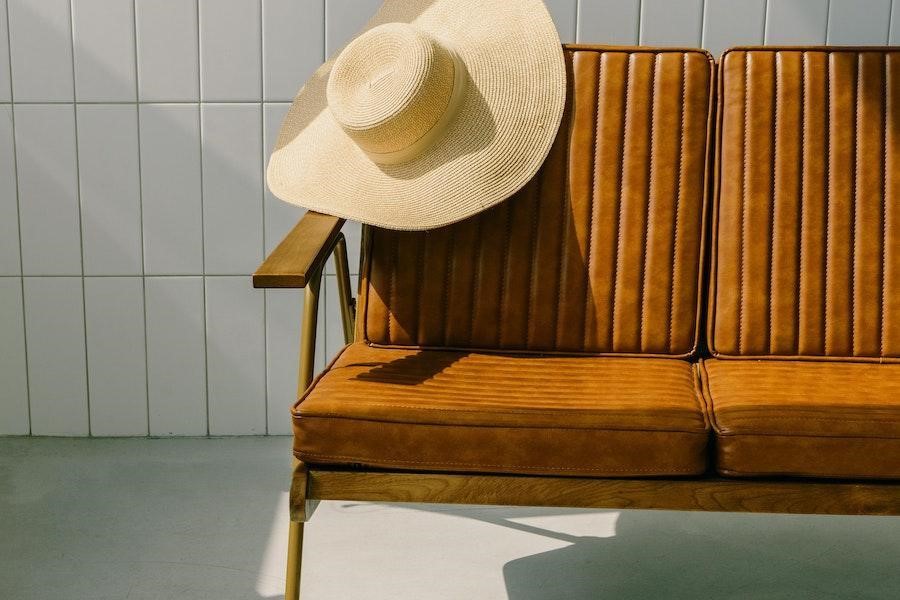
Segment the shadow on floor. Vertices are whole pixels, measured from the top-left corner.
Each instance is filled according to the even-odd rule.
[[[515,512],[516,521],[509,521],[498,508],[475,507],[471,508],[440,508],[440,512],[471,518],[558,540],[563,547],[509,561],[502,569],[509,600],[571,600],[685,598],[750,599],[855,598],[900,599],[900,519],[889,517],[870,517],[696,513],[661,511],[620,511],[613,537],[575,536],[528,524],[528,513]],[[533,515],[539,517],[552,514],[553,509],[534,509]]]
[[[766,598],[900,598],[900,524],[897,520],[836,517],[796,517],[778,516],[623,512],[617,522],[616,535],[609,538],[581,537],[562,548],[510,561],[503,570],[509,600],[627,598]]]

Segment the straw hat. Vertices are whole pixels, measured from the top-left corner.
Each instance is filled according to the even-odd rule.
[[[320,212],[393,229],[417,230],[443,226],[479,212],[514,194],[536,173],[549,151],[560,125],[565,99],[565,67],[561,45],[554,24],[541,0],[387,0],[358,36],[319,68],[297,95],[285,119],[268,166],[267,179],[271,191],[282,200]]]

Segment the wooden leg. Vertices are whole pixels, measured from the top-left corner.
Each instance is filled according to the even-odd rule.
[[[300,589],[304,522],[308,520],[315,505],[307,502],[307,469],[305,464],[295,458],[293,462],[293,473],[290,492],[290,521],[286,573],[285,600],[299,600]],[[321,271],[313,274],[306,285],[300,349],[298,381],[297,393],[299,398],[311,383],[314,364],[319,294],[321,282]]]
[[[290,492],[290,522],[287,557],[285,596],[285,600],[298,600],[300,589],[302,558],[304,523],[308,521],[315,507],[315,503],[307,500],[308,472],[306,464],[294,458],[293,465],[293,473]]]
[[[301,522],[296,522],[292,521],[290,524],[288,545],[286,578],[285,593],[285,600],[299,600],[300,594],[301,566],[302,562],[303,534],[304,524]]]

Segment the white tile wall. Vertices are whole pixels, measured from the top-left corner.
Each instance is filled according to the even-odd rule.
[[[201,98],[205,101],[260,101],[262,92],[261,37],[261,5],[259,0],[199,0],[200,28]]]
[[[0,102],[9,102],[11,98],[11,88],[9,64],[9,44],[7,20],[7,0],[0,0]]]
[[[857,0],[830,0],[827,37],[827,43],[835,45],[848,45],[869,44],[876,40],[884,44],[888,42],[892,7],[892,0],[868,0],[864,3]]]
[[[133,104],[78,104],[77,109],[78,138],[77,142],[85,275],[142,275],[142,248],[140,170],[138,144],[137,106]]]
[[[200,113],[198,104],[146,104],[140,106],[140,152],[144,253],[144,267],[147,274],[203,274],[202,180],[200,139]]]
[[[197,0],[135,0],[137,55],[137,72],[139,96],[142,101],[195,101],[199,99],[199,40]]]
[[[83,279],[79,277],[24,277],[24,292],[26,347],[30,407],[31,433],[38,435],[84,436],[90,434],[85,332]]]
[[[72,4],[75,92],[77,101],[134,101],[136,97],[135,47],[134,24],[134,0],[74,0]]]
[[[279,200],[266,187],[264,203],[264,223],[265,253],[267,254],[272,251],[304,212],[301,208]],[[274,147],[279,127],[290,106],[288,103],[267,103],[264,107],[264,149],[268,150]]]
[[[145,324],[143,280],[139,277],[86,277],[85,282],[85,315],[91,430],[92,435],[105,436],[142,436],[148,433]]]
[[[21,278],[7,277],[0,277],[0,355],[0,431],[0,435],[26,435],[30,432],[28,395],[27,368],[25,344],[25,332]]]
[[[16,185],[16,166],[14,150],[14,137],[12,107],[8,105],[0,105],[0,276],[16,275],[21,274],[18,211]]]
[[[896,45],[900,44],[900,1],[897,6],[892,6],[890,28],[890,37],[889,44]]]
[[[14,99],[21,102],[71,101],[74,95],[72,30],[70,8],[70,0],[7,0],[9,23],[9,46]]]
[[[638,43],[638,33],[640,18],[640,0],[581,0],[578,7],[577,30],[577,38],[579,42],[603,41],[610,44],[631,45]]]
[[[303,210],[278,201],[264,189],[263,167],[289,103],[303,79],[354,35],[381,3],[377,0],[0,0],[0,387],[0,434],[73,435],[180,435],[290,433],[287,409],[294,402],[302,291],[250,289],[249,274],[297,220]],[[731,45],[764,43],[900,44],[900,0],[808,0],[547,0],[563,40],[617,44],[703,45],[716,54]],[[333,265],[329,262],[321,300],[316,362],[318,369],[343,344]],[[359,227],[348,223],[351,270],[357,272]]]
[[[547,6],[559,33],[561,40],[565,43],[574,42],[576,35],[577,8],[578,0],[544,0]]]
[[[205,324],[205,295],[202,276],[190,277],[145,277],[145,286],[149,431],[153,436],[184,435],[206,435],[208,431]]]
[[[704,0],[642,0],[641,7],[640,32],[640,43],[644,45],[659,46],[700,46]]]
[[[758,45],[763,44],[765,19],[765,13],[767,0],[706,0],[703,30],[703,46],[718,57],[729,46],[746,45]]]
[[[207,276],[206,281],[207,368],[208,380],[209,431],[214,435],[264,434],[266,430],[264,294],[252,288],[247,276]]]
[[[16,159],[23,271],[25,275],[82,275],[80,216],[78,194],[78,180],[74,105],[70,104],[14,104]]]
[[[264,75],[264,99],[268,101],[290,101],[297,91],[298,83],[305,80],[324,60],[325,29],[324,24],[325,0],[306,0],[302,3],[295,0],[262,0],[263,20],[262,24]]]
[[[205,270],[208,274],[244,274],[252,272],[263,258],[262,114],[259,104],[203,104],[202,111],[202,183]]]
[[[300,318],[304,309],[304,292],[296,290],[265,290],[266,342],[267,420],[269,434],[288,434],[292,430],[288,411],[296,400],[301,322]],[[316,359],[315,363],[317,372],[325,365],[325,334],[317,337]],[[321,296],[319,302],[318,321],[327,326],[325,311],[328,301]]]
[[[822,44],[826,42],[827,31],[829,0],[767,0],[767,9],[764,40],[766,44]]]

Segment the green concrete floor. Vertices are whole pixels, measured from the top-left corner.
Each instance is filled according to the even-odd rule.
[[[727,599],[900,598],[900,518],[761,515],[372,504],[323,502],[306,528],[303,600],[462,599]],[[177,439],[94,439],[0,438],[0,598],[12,600],[199,599],[252,599],[281,597],[290,439],[284,438]]]

